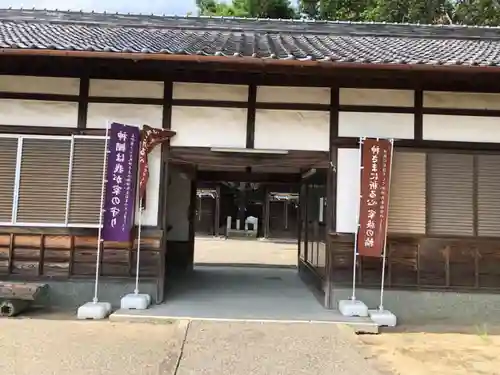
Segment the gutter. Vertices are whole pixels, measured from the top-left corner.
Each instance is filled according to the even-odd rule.
[[[218,63],[238,65],[249,65],[265,67],[269,66],[314,67],[344,69],[383,70],[410,71],[441,71],[463,73],[500,73],[500,66],[443,65],[417,64],[375,63],[343,62],[337,62],[329,60],[283,59],[249,57],[231,56],[221,56],[189,54],[184,55],[178,54],[150,53],[133,53],[86,51],[49,50],[47,49],[24,49],[0,48],[0,55],[17,56],[40,56],[63,57],[98,59],[116,59],[140,61],[177,61],[205,63]]]

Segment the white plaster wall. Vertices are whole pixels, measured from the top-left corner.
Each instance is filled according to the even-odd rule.
[[[149,174],[150,172],[146,190],[146,208],[143,212],[142,221],[142,225],[155,226],[158,224],[159,197],[160,187],[160,180],[162,161],[161,146],[157,146],[148,156]],[[138,224],[139,216],[139,201],[136,205],[135,223]]]
[[[108,97],[119,97],[154,98],[159,99],[163,98],[163,90],[164,86],[163,82],[145,81],[119,80],[95,79],[91,79],[89,85],[89,96],[91,97],[95,96]]]
[[[246,132],[247,110],[238,108],[188,107],[174,106],[172,109],[172,118],[171,129],[177,132],[170,142],[172,146],[213,147],[236,147],[240,148],[246,146]]]
[[[336,203],[337,207],[336,218],[336,232],[341,233],[355,233],[357,224],[357,216],[359,204],[360,186],[360,154],[358,148],[353,149],[343,148],[339,148],[337,152],[337,190]]]
[[[88,107],[87,122],[87,128],[105,128],[108,121],[112,122],[114,121],[130,125],[134,125],[141,126],[145,124],[153,127],[162,128],[162,106],[156,105],[120,104],[94,103],[89,103]]]
[[[248,94],[249,90],[248,86],[242,85],[209,84],[197,83],[186,83],[174,82],[173,87],[173,99],[213,100],[245,102],[248,100]]]
[[[28,100],[4,99],[0,99],[0,113],[2,117],[2,123],[13,125],[39,126],[54,127],[76,127],[78,119],[78,103],[74,102],[60,102],[50,101]]]
[[[500,94],[484,93],[447,92],[439,92],[425,91],[423,94],[423,106],[429,108],[472,109],[495,110],[500,110]]]
[[[500,143],[500,119],[493,117],[463,116],[431,115],[423,115],[423,139],[428,140],[455,141],[468,142],[493,142]]]
[[[414,116],[411,114],[389,113],[372,113],[350,112],[339,112],[339,129],[338,133],[340,137],[371,137],[403,139],[413,139],[414,135]]]
[[[330,104],[331,93],[331,89],[327,87],[292,87],[270,86],[257,86],[257,96],[256,98],[257,102],[293,103],[310,104]]]
[[[184,178],[182,174],[175,167],[171,167],[169,171],[171,184],[168,186],[167,199],[167,223],[173,227],[167,234],[167,239],[171,241],[189,241],[189,209],[191,189],[191,182],[188,178]]]
[[[255,148],[268,149],[297,150],[329,151],[329,112],[325,111],[301,111],[279,110],[262,110],[258,109],[256,112],[255,127]]]
[[[393,90],[371,89],[340,88],[339,93],[339,99],[340,105],[362,105],[383,106],[406,107],[414,107],[414,91],[408,90]]]
[[[5,92],[28,93],[53,94],[68,95],[79,95],[79,85],[80,81],[79,78],[40,77],[36,76],[22,76],[0,75],[0,91]]]

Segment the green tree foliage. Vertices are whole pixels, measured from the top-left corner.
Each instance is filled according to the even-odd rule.
[[[290,0],[232,0],[231,3],[220,0],[197,0],[197,7],[198,5],[200,15],[214,15],[229,16],[252,17],[264,18],[285,19],[296,18],[296,13],[294,8],[291,4]]]
[[[212,15],[269,18],[294,18],[299,16],[310,19],[356,21],[434,24],[457,24],[495,26],[500,26],[500,0],[298,0],[298,10],[294,9],[289,0],[235,0],[231,2],[220,0],[197,0],[198,7],[201,15]]]
[[[460,23],[468,25],[500,26],[500,2],[497,0],[457,0],[455,5],[454,12],[455,17]]]

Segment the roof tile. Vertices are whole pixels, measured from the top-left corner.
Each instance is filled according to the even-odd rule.
[[[195,54],[205,56],[222,56],[301,60],[309,60],[374,64],[410,64],[480,66],[500,66],[500,29],[458,26],[409,25],[318,21],[314,22],[200,17],[173,17],[28,10],[10,10],[0,10],[0,48],[41,49],[166,54]]]

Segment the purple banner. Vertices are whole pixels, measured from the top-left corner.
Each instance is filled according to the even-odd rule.
[[[129,242],[131,238],[131,233],[134,223],[138,160],[140,140],[140,128],[117,123],[112,123],[109,132],[108,151],[109,149],[106,176],[106,181],[102,235],[103,241]]]

